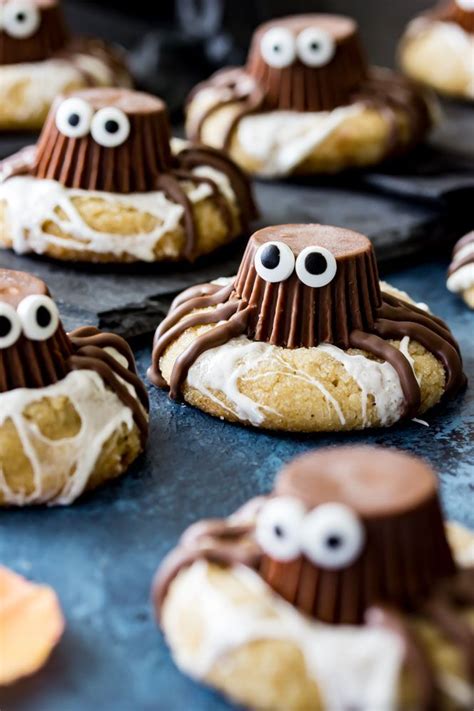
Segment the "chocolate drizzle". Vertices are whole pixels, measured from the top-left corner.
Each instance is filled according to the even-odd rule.
[[[160,370],[160,360],[170,344],[189,328],[200,325],[219,324],[196,338],[175,362],[170,379],[170,396],[178,398],[190,368],[201,353],[243,333],[252,340],[286,348],[316,347],[321,343],[330,343],[343,349],[358,348],[390,363],[398,373],[406,404],[405,416],[413,417],[420,408],[420,388],[410,363],[401,352],[386,339],[402,339],[406,336],[420,343],[442,363],[446,372],[445,395],[453,395],[466,384],[458,346],[447,326],[439,319],[411,304],[381,291],[373,248],[367,238],[348,230],[317,225],[285,225],[261,230],[253,235],[248,245],[235,281],[228,286],[206,285],[190,289],[175,300],[168,316],[156,331],[151,368],[148,375],[154,384],[162,387],[166,385]],[[307,247],[321,247],[329,250],[336,259],[337,269],[335,277],[325,286],[318,288],[306,286],[295,272],[286,280],[279,282],[268,282],[258,275],[255,264],[256,253],[262,245],[275,241],[288,245],[296,258]]]
[[[356,23],[349,18],[329,15],[302,15],[276,20],[259,27],[254,35],[246,67],[222,70],[197,86],[188,98],[188,105],[204,90],[212,90],[215,100],[196,112],[188,121],[188,133],[192,141],[202,141],[203,126],[210,115],[226,105],[237,103],[240,108],[227,127],[223,141],[224,150],[229,150],[236,127],[243,117],[258,112],[285,110],[304,112],[329,111],[358,102],[382,111],[391,126],[386,155],[398,153],[419,141],[431,124],[427,103],[417,87],[409,80],[392,72],[368,67],[360,42]],[[283,27],[295,35],[306,28],[318,28],[328,33],[336,44],[335,56],[324,67],[310,67],[297,60],[287,68],[270,67],[263,59],[260,47],[262,36],[272,27]],[[410,139],[400,133],[399,111],[405,113],[410,121]]]
[[[146,388],[138,376],[132,351],[124,339],[114,334],[103,333],[92,327],[81,328],[67,335],[60,324],[52,337],[43,341],[32,341],[22,334],[15,344],[7,348],[0,348],[0,394],[20,388],[38,389],[50,386],[62,380],[73,370],[92,370],[98,373],[105,383],[132,412],[144,447],[148,431],[148,400]],[[43,282],[28,274],[0,269],[0,303],[5,302],[16,309],[24,298],[31,295],[50,296],[47,287]],[[106,349],[114,349],[127,361],[127,367],[118,362]]]
[[[6,65],[35,62],[46,60],[56,53],[64,49],[69,39],[69,35],[60,3],[55,0],[37,0],[35,4],[40,14],[40,23],[38,29],[32,36],[23,38],[16,38],[12,36],[4,29],[0,31],[0,65]],[[0,7],[5,7],[10,3],[0,1]]]
[[[244,565],[256,571],[275,592],[306,615],[330,624],[368,625],[388,628],[403,639],[405,650],[405,663],[416,686],[418,707],[424,711],[437,709],[437,671],[422,639],[416,632],[413,615],[439,630],[458,650],[465,666],[466,679],[472,679],[474,672],[473,637],[462,616],[474,603],[474,568],[458,572],[446,537],[435,475],[423,461],[400,452],[367,447],[347,447],[310,453],[292,462],[281,472],[271,497],[289,497],[299,499],[309,515],[327,503],[338,503],[350,508],[359,519],[365,531],[365,543],[357,559],[344,568],[334,569],[324,568],[303,555],[287,562],[277,562],[257,544],[255,533],[260,511],[270,497],[255,500],[252,517],[236,514],[227,520],[205,521],[195,524],[182,537],[176,549],[165,559],[155,578],[153,593],[156,612],[159,619],[172,582],[179,573],[201,559],[224,568]]]
[[[218,208],[226,228],[229,240],[239,232],[247,232],[250,222],[258,215],[249,181],[241,169],[219,151],[202,146],[189,146],[173,155],[171,148],[171,131],[165,105],[159,98],[123,89],[91,89],[77,92],[67,96],[82,99],[96,112],[105,107],[118,108],[125,114],[130,124],[130,134],[124,143],[114,148],[105,147],[94,141],[90,134],[80,138],[71,138],[60,132],[56,124],[56,113],[65,98],[59,98],[50,112],[36,148],[30,147],[0,163],[0,181],[19,175],[31,175],[37,179],[57,181],[67,188],[122,194],[162,191],[169,200],[183,207],[183,224],[185,238],[181,256],[191,261],[198,255],[198,227],[195,220],[194,209],[185,187],[206,184],[211,189],[211,198]],[[198,175],[198,168],[211,168],[223,174],[228,180],[235,197],[235,215],[227,197],[222,193],[217,182],[211,176]]]

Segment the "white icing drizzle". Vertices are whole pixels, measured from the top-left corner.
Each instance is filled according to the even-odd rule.
[[[453,265],[460,261],[463,260],[467,257],[474,256],[474,241],[467,244],[456,252],[453,259]],[[474,56],[473,59],[474,61]]]
[[[313,151],[348,119],[360,114],[364,109],[362,103],[349,106],[339,107],[330,112],[311,112],[277,111],[246,116],[238,124],[238,139],[243,149],[247,154],[260,162],[259,172],[265,176],[287,175],[306,159]]]
[[[83,86],[84,82],[81,67],[99,83],[108,84],[112,78],[110,70],[104,62],[97,58],[83,55],[73,55],[70,61],[63,59],[52,59],[39,62],[4,65],[0,67],[0,104],[7,104],[9,108],[9,115],[14,113],[19,121],[34,120],[49,107],[57,96],[70,86]],[[20,87],[19,95],[21,99],[17,102],[15,98]]]
[[[193,603],[202,619],[200,641],[190,649],[174,648],[175,659],[179,666],[198,679],[205,678],[226,654],[256,640],[285,640],[295,645],[303,653],[308,674],[317,685],[326,708],[336,711],[345,711],[354,706],[363,709],[391,711],[396,705],[398,681],[404,655],[404,646],[400,637],[391,631],[378,627],[330,626],[309,619],[272,592],[257,574],[245,567],[233,567],[232,576],[252,594],[251,600],[233,599],[209,579],[207,562],[198,561],[186,573],[186,585],[174,587],[173,602],[178,608],[189,607],[189,596],[192,589]]]
[[[465,291],[474,286],[474,262],[465,265],[450,275],[447,281],[447,286],[448,290],[454,293],[460,293]]]
[[[162,191],[142,193],[124,194],[68,189],[53,180],[40,180],[30,176],[17,176],[0,183],[0,203],[3,199],[7,205],[8,233],[12,236],[14,250],[19,254],[29,252],[44,253],[50,245],[82,251],[91,251],[98,254],[110,253],[119,257],[128,255],[145,262],[155,261],[154,249],[165,235],[178,229],[183,215],[183,207],[168,200]],[[151,215],[157,219],[157,225],[152,231],[125,235],[101,232],[91,228],[81,216],[73,202],[74,198],[99,199],[114,206],[118,205]],[[235,197],[227,177],[222,173],[209,167],[201,166],[195,170],[196,174],[212,178],[226,198],[235,202]],[[212,195],[211,187],[203,182],[195,187],[189,184],[188,198],[195,204]],[[68,239],[47,233],[43,226],[49,221],[56,225],[64,234],[68,235]],[[57,214],[58,208],[64,213],[64,218]],[[175,256],[179,256],[177,246]]]
[[[267,377],[277,376],[292,379],[301,380],[320,391],[329,405],[334,408],[343,427],[346,422],[340,403],[318,380],[301,371],[295,372],[279,353],[280,349],[265,343],[251,341],[244,336],[233,339],[221,346],[209,350],[200,355],[188,372],[187,383],[240,420],[258,427],[265,421],[265,411],[281,416],[277,410],[263,405],[239,391],[239,382],[260,381]],[[386,426],[394,423],[401,417],[404,407],[404,398],[397,372],[389,363],[371,360],[363,355],[351,355],[333,345],[323,344],[311,350],[322,352],[341,363],[347,372],[355,381],[360,389],[361,409],[364,425],[367,425],[367,404],[369,395],[373,397],[381,425]],[[401,342],[401,351],[413,365],[408,353],[409,338]],[[268,368],[256,375],[250,374],[259,367],[268,363]],[[217,395],[218,391],[225,397],[226,403]]]
[[[12,420],[21,441],[23,450],[30,463],[34,477],[34,490],[29,496],[24,492],[14,492],[8,485],[0,466],[0,489],[7,503],[19,506],[43,503],[68,505],[83,493],[104,445],[113,433],[124,425],[130,431],[134,424],[132,411],[124,405],[115,393],[107,388],[100,376],[94,371],[83,370],[70,372],[62,381],[48,387],[37,389],[22,388],[0,394],[0,427],[8,420]],[[33,403],[49,398],[67,397],[79,416],[81,423],[80,431],[73,437],[59,440],[48,439],[33,422],[23,416],[25,409]],[[115,349],[107,349],[112,355],[116,355]],[[132,387],[128,386],[130,391],[134,392]]]

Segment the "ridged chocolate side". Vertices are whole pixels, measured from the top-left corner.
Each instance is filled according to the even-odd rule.
[[[347,18],[327,15],[307,15],[280,19],[260,27],[254,35],[247,63],[247,71],[254,78],[265,95],[264,108],[271,110],[277,109],[303,111],[329,111],[339,106],[351,103],[351,96],[366,79],[368,72],[366,59],[359,38],[356,23]],[[336,53],[328,65],[321,67],[310,67],[297,60],[291,66],[284,68],[270,67],[261,56],[260,44],[263,36],[272,26],[285,27],[296,34],[307,27],[321,28],[332,36],[336,44]]]
[[[41,23],[35,34],[28,38],[18,39],[10,36],[4,31],[0,31],[0,65],[7,65],[43,61],[64,48],[69,38],[69,33],[66,26],[62,8],[57,4],[39,6],[41,17]]]
[[[235,296],[252,306],[246,335],[251,339],[289,348],[312,347],[325,342],[344,348],[350,348],[350,334],[355,329],[366,331],[372,330],[381,301],[377,267],[372,246],[367,238],[351,231],[314,225],[300,226],[288,225],[275,228],[267,228],[254,234],[249,243],[235,282]],[[306,246],[319,246],[327,248],[336,256],[337,270],[335,278],[326,286],[317,289],[305,286],[294,272],[290,278],[280,283],[271,283],[263,280],[257,273],[255,266],[255,255],[260,246],[266,242],[280,240],[289,244],[296,258]]]
[[[55,180],[69,188],[124,193],[155,191],[160,174],[170,170],[172,163],[170,143],[170,129],[165,105],[158,99],[125,90],[94,89],[72,94],[89,102],[95,110],[108,105],[117,106],[127,114],[131,127],[130,134],[125,143],[115,148],[108,148],[98,145],[89,134],[82,138],[69,138],[58,131],[55,120],[57,108],[64,99],[57,99],[50,113],[38,143],[36,164],[33,173],[37,178]],[[143,95],[143,103],[138,99]]]
[[[311,616],[331,624],[358,624],[364,622],[364,612],[375,604],[382,604],[405,610],[412,610],[429,595],[439,581],[454,574],[455,566],[446,536],[437,492],[436,477],[422,461],[401,453],[364,447],[351,447],[340,450],[322,450],[297,459],[284,469],[276,484],[275,495],[300,498],[309,509],[334,501],[347,505],[359,516],[365,531],[366,540],[362,553],[352,565],[338,570],[325,569],[303,556],[290,563],[282,563],[263,556],[260,565],[260,573],[267,583],[292,604]]]
[[[441,3],[441,4],[429,13],[429,16],[436,20],[455,23],[462,27],[466,32],[474,34],[474,11],[468,11],[461,8],[454,0],[449,0],[451,1]]]

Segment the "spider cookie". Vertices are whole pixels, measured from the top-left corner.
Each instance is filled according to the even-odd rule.
[[[405,417],[415,417],[437,404],[444,397],[452,397],[466,384],[458,346],[447,326],[441,320],[408,301],[406,296],[379,284],[376,261],[370,240],[350,230],[318,225],[285,225],[261,230],[252,235],[236,278],[225,285],[209,284],[187,289],[172,305],[170,313],[157,329],[149,377],[156,386],[169,387],[172,399],[182,398],[208,413],[228,420],[270,429],[307,432],[348,430],[391,425]]]
[[[459,98],[474,100],[474,0],[442,0],[435,8],[416,18],[409,25],[400,45],[399,55],[401,66],[407,75],[443,94]]]
[[[431,126],[430,112],[425,98],[408,80],[386,69],[375,68],[368,66],[355,21],[347,17],[315,14],[281,18],[262,25],[254,34],[246,66],[220,71],[193,90],[187,106],[187,132],[191,139],[224,149],[250,173],[271,177],[293,174],[335,173],[347,168],[376,164],[386,158],[407,150],[420,141]]]
[[[459,294],[470,308],[474,310],[474,231],[466,235],[458,241],[454,249],[453,254],[452,261],[448,271],[447,287],[451,292]]]
[[[60,93],[90,86],[130,86],[130,77],[120,53],[97,39],[73,37],[67,28],[59,0],[0,0],[0,130],[36,130],[41,128],[53,101]]]
[[[58,99],[52,109],[37,146],[23,150],[0,164],[0,245],[13,248],[17,253],[34,252],[63,260],[99,262],[152,262],[166,260],[193,260],[227,243],[247,229],[248,221],[256,215],[248,179],[232,161],[216,150],[189,146],[181,142],[172,142],[166,108],[161,100],[146,94],[120,89],[94,89],[78,92],[66,98]]]
[[[436,476],[423,461],[399,452],[367,447],[350,447],[312,452],[290,463],[282,471],[271,494],[252,501],[228,519],[201,521],[188,529],[175,550],[164,560],[155,580],[153,597],[156,611],[177,665],[188,675],[214,687],[245,707],[263,709],[429,709],[472,708],[472,681],[474,670],[474,568],[461,569],[454,557],[464,558],[464,549],[452,549],[447,538],[438,497]],[[471,546],[474,538],[466,532]]]
[[[0,505],[70,504],[84,492],[124,473],[145,447],[148,430],[148,403],[146,389],[137,374],[132,350],[121,337],[89,327],[80,328],[68,335],[64,332],[56,305],[43,282],[28,274],[0,269]]]

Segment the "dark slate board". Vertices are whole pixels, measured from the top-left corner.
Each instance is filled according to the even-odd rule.
[[[66,317],[80,317],[83,322],[113,330],[127,337],[142,335],[153,330],[166,311],[172,296],[186,287],[222,276],[230,276],[236,273],[245,244],[243,239],[232,247],[200,262],[194,267],[170,265],[118,268],[113,266],[103,267],[77,266],[34,257],[18,256],[9,251],[0,251],[0,265],[9,268],[30,271],[44,279],[49,285]],[[257,197],[262,209],[260,224],[265,225],[286,222],[317,222],[342,226],[361,231],[373,240],[381,266],[389,267],[396,263],[405,262],[424,250],[432,254],[443,249],[449,249],[454,238],[467,231],[467,227],[433,206],[408,202],[386,195],[371,196],[364,192],[342,188],[280,183],[274,184],[261,182],[256,185]]]
[[[150,443],[145,456],[121,479],[67,509],[8,511],[0,513],[0,561],[32,579],[55,586],[67,617],[67,632],[45,669],[34,677],[0,691],[0,708],[4,711],[84,711],[94,709],[121,711],[225,711],[231,707],[220,697],[179,673],[154,622],[149,600],[151,579],[162,557],[176,542],[185,527],[198,519],[229,514],[249,498],[268,491],[281,465],[309,448],[344,443],[373,443],[402,448],[424,457],[439,470],[443,503],[449,517],[473,528],[474,393],[472,389],[428,417],[430,429],[411,422],[388,430],[313,437],[274,435],[234,426],[172,402],[161,391],[151,390],[152,421]],[[469,377],[474,380],[474,314],[444,288],[446,264],[429,264],[410,268],[391,276],[392,283],[421,301],[428,301],[435,313],[446,319],[460,341]],[[150,351],[146,348],[137,352],[142,376],[149,365]]]

